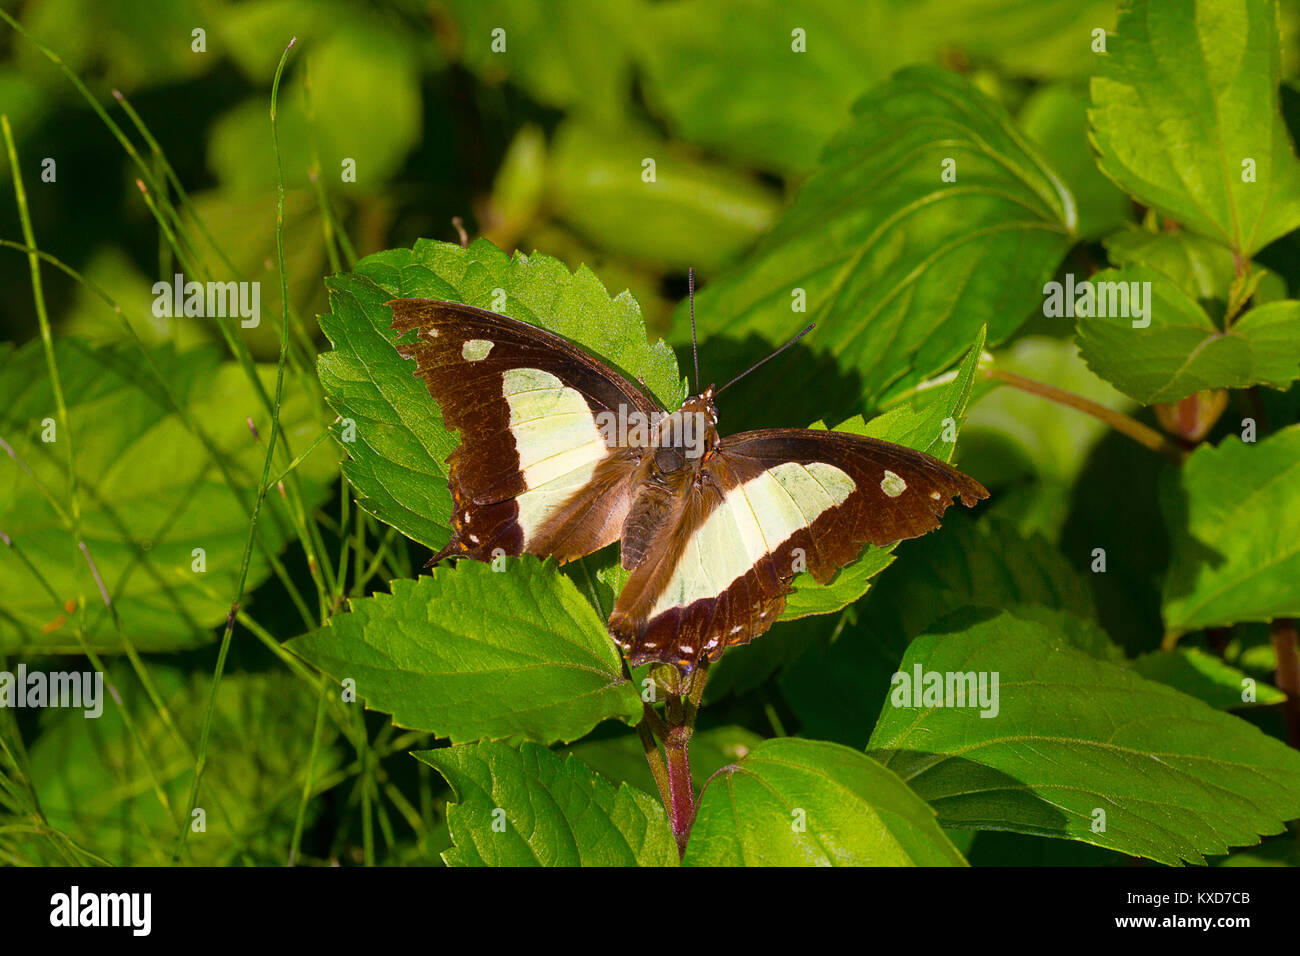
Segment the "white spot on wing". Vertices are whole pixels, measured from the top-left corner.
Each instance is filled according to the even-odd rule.
[[[476,339],[472,339],[467,341],[463,344],[462,351],[462,357],[469,361],[480,361],[487,357],[494,346],[494,343],[488,340]]]
[[[882,492],[891,498],[898,498],[907,488],[906,482],[898,475],[892,471],[886,470],[880,485]]]

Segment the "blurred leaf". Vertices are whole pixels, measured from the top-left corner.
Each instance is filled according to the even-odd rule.
[[[206,832],[192,835],[186,849],[195,865],[281,865],[288,859],[294,823],[311,754],[317,700],[310,686],[284,671],[263,673],[227,673],[218,691],[203,781]],[[40,806],[49,822],[113,863],[125,866],[168,866],[181,824],[169,815],[157,798],[138,747],[122,720],[121,707],[110,695],[105,681],[103,715],[97,719],[84,719],[82,710],[50,709],[30,753],[31,776],[40,796]],[[122,667],[116,670],[115,692],[129,711],[174,812],[186,806],[194,768],[194,752],[169,730],[140,686]],[[153,661],[148,674],[185,741],[197,741],[210,693],[210,674],[186,673]],[[338,732],[326,721],[311,774],[318,783],[340,763],[332,744]],[[307,804],[308,823],[322,810],[319,802]]]
[[[560,261],[541,254],[508,256],[481,239],[468,248],[421,239],[412,250],[397,249],[375,254],[358,263],[356,273],[329,278],[331,314],[319,316],[322,327],[335,348],[319,357],[318,369],[329,403],[340,416],[356,422],[356,442],[342,443],[350,458],[343,468],[363,507],[414,540],[436,550],[447,541],[451,502],[446,486],[446,459],[458,442],[443,429],[438,408],[422,382],[413,375],[414,363],[395,352],[391,310],[384,303],[396,297],[426,297],[492,308],[495,288],[506,292],[505,314],[559,333],[639,379],[668,407],[676,408],[685,394],[672,351],[662,342],[649,346],[637,303],[627,293],[611,299],[597,277],[585,267],[572,274]]]
[[[1230,846],[1257,843],[1260,834],[1281,832],[1284,821],[1300,815],[1300,755],[1241,720],[1214,710],[1198,700],[1072,649],[1060,634],[1041,624],[1004,614],[949,633],[924,635],[911,643],[900,671],[999,674],[998,711],[990,720],[974,707],[886,705],[872,737],[869,751],[936,809],[943,826],[1003,830],[1074,839],[1168,864],[1204,863],[1204,854],[1225,854]],[[1105,829],[1093,830],[1098,810],[1105,811]]]
[[[1161,503],[1172,538],[1172,559],[1165,583],[1163,609],[1166,628],[1175,633],[1245,621],[1268,621],[1279,617],[1300,615],[1300,476],[1300,425],[1291,425],[1255,443],[1244,443],[1232,435],[1218,446],[1200,445],[1166,487]]]
[[[241,368],[205,348],[179,353],[164,347],[149,354],[176,399],[225,457],[242,490],[237,499],[198,438],[180,422],[139,353],[125,348],[92,347],[76,339],[59,337],[54,346],[73,435],[56,430],[54,443],[42,442],[43,420],[58,418],[41,342],[30,342],[0,366],[0,393],[8,397],[0,412],[0,434],[35,478],[9,456],[0,459],[0,526],[73,611],[64,614],[11,548],[0,549],[0,648],[78,653],[75,628],[83,619],[91,646],[121,650],[120,640],[78,544],[39,487],[43,486],[68,514],[70,506],[65,441],[73,440],[81,507],[81,534],[121,620],[122,631],[141,652],[204,644],[228,612],[247,535],[253,489],[259,480],[266,447],[251,435],[245,419],[251,418],[265,440],[270,434],[270,417]],[[270,574],[266,555],[279,553],[293,534],[279,494],[266,499],[246,583],[250,592]],[[281,419],[284,434],[295,454],[303,452],[324,428],[310,396],[287,377]],[[298,470],[308,509],[321,502],[334,464],[318,451]],[[206,572],[192,571],[194,548],[204,548]],[[275,369],[259,368],[267,393],[274,391]]]
[[[210,28],[206,39],[207,53],[194,52],[192,30],[209,27],[210,18],[205,16],[201,0],[46,0],[24,5],[20,20],[35,39],[53,49],[67,66],[80,75],[93,74],[105,93],[112,86],[127,92],[190,79],[211,69],[221,57]],[[51,65],[29,40],[14,38],[15,58],[23,69],[37,75],[53,75]]]
[[[1281,703],[1287,696],[1271,685],[1257,681],[1218,657],[1192,647],[1146,653],[1132,662],[1132,669],[1148,679],[1162,683],[1197,698],[1218,709],[1228,710],[1257,705],[1272,705]],[[1244,683],[1247,679],[1253,682],[1256,700],[1248,702],[1243,700]]]
[[[1300,226],[1300,168],[1278,106],[1279,48],[1276,5],[1270,0],[1213,0],[1165,2],[1133,0],[1122,5],[1117,35],[1109,38],[1107,55],[1098,60],[1100,74],[1092,79],[1092,133],[1103,171],[1139,200],[1248,257],[1278,237]],[[1244,181],[1243,160],[1255,162],[1255,181]]]
[[[1051,167],[1058,170],[1076,201],[1078,212],[1077,234],[1085,238],[1097,237],[1112,230],[1130,218],[1130,199],[1098,169],[1088,141],[1087,118],[1087,98],[1076,90],[1072,84],[1058,83],[1041,87],[1032,94],[1020,111],[1019,122]],[[1070,43],[1077,46],[1088,32],[1084,29],[1069,35]],[[1088,60],[1077,51],[1068,59],[1075,64],[1088,64]],[[1027,5],[1016,1],[1013,6],[1023,10]],[[1025,45],[1037,51],[1042,46],[1031,43]],[[1100,24],[1095,20],[1088,25],[1095,27]]]
[[[1210,388],[1241,388],[1261,383],[1283,388],[1300,376],[1300,302],[1291,300],[1269,303],[1250,310],[1222,331],[1199,304],[1162,275],[1148,268],[1132,266],[1117,270],[1104,270],[1091,278],[1100,310],[1107,293],[1101,288],[1104,283],[1126,283],[1125,294],[1133,288],[1129,283],[1150,283],[1146,304],[1149,328],[1135,327],[1129,315],[1079,317],[1077,325],[1081,355],[1092,370],[1143,404],[1173,401]],[[1134,309],[1115,309],[1115,298],[1105,310],[1136,314]]]
[[[417,752],[413,755],[442,773],[455,792],[457,800],[446,809],[455,847],[442,855],[453,866],[676,866],[679,855],[663,808],[655,799],[622,783],[617,789],[571,755],[564,759],[543,747],[526,742],[518,749],[499,743],[486,743]]]
[[[374,193],[399,170],[408,152],[420,139],[422,115],[419,64],[414,49],[402,36],[354,18],[346,30],[335,31],[303,52],[304,61],[280,95],[277,119],[286,187],[306,187],[313,143],[318,143],[322,182],[333,190]],[[277,173],[273,155],[268,101],[261,94],[235,107],[213,123],[209,144],[209,163],[222,185],[244,193],[275,186]],[[343,180],[344,161],[355,162],[355,182]],[[276,59],[291,36],[285,35],[274,43]],[[309,83],[313,118],[308,117],[305,86]]]
[[[483,562],[463,561],[452,567],[438,567],[413,581],[392,581],[393,594],[351,600],[351,613],[334,616],[330,625],[291,641],[290,648],[338,681],[354,679],[356,692],[371,708],[392,714],[395,724],[450,738],[454,744],[484,739],[571,741],[583,736],[604,719],[640,720],[643,708],[638,693],[622,676],[620,655],[597,614],[553,563],[527,556],[507,563],[501,573]]]
[[[608,117],[620,115],[626,108],[631,89],[631,51],[644,30],[646,14],[644,0],[537,0],[523,4],[506,0],[443,0],[452,20],[445,25],[451,54],[489,86],[509,81],[535,99],[550,106]],[[494,39],[504,40],[505,50],[493,51]]]
[[[558,131],[549,172],[548,196],[556,214],[602,249],[682,271],[689,265],[707,273],[733,261],[769,227],[776,215],[778,199],[771,191],[739,173],[688,158],[677,148],[642,131],[603,127],[569,119]],[[643,159],[655,161],[655,180],[644,182]]]
[[[835,744],[791,738],[766,740],[713,779],[703,792],[683,864],[694,866],[962,866],[966,862],[936,824],[933,811],[891,773],[866,755]]]
[[[217,281],[245,280],[258,283],[262,321],[257,328],[240,330],[254,356],[271,362],[279,358],[279,317],[282,313],[279,275],[275,244],[276,201],[273,188],[262,192],[245,194],[224,190],[194,196],[194,208],[235,269],[232,273],[224,258],[205,240],[196,242],[208,273]],[[310,315],[325,305],[320,276],[327,266],[318,204],[314,195],[307,189],[286,191],[284,228],[285,264],[291,305]],[[214,342],[220,339],[218,330],[209,324],[202,329]],[[200,235],[192,218],[185,217],[191,236]],[[203,277],[187,275],[186,280],[197,280]]]
[[[823,144],[843,125],[856,98],[907,60],[910,37],[897,35],[896,2],[848,4],[818,0],[787,0],[781,3],[754,3],[747,0],[681,0],[648,5],[642,27],[649,39],[641,48],[647,97],[683,139],[716,149],[744,163],[788,173],[805,173],[815,166]],[[806,53],[793,50],[795,28],[805,31]]]
[[[791,312],[801,289],[820,330],[807,341],[817,359],[777,360],[784,383],[761,408],[780,406],[784,414],[804,413],[803,421],[851,414],[891,392],[902,393],[953,362],[987,321],[989,343],[1001,341],[1041,305],[1041,288],[1072,241],[1073,201],[1062,183],[1038,160],[1001,110],[952,73],[912,67],[855,105],[856,121],[826,148],[821,168],[745,264],[712,281],[698,297],[697,311],[706,330],[782,342],[801,317]],[[944,159],[955,160],[957,182],[941,181]],[[830,390],[821,383],[843,379]]]
[[[1107,425],[1074,409],[1012,387],[999,386],[973,399],[962,435],[962,463],[997,493],[984,507],[1015,521],[1025,533],[1040,532],[1055,541],[1067,516],[1071,490],[1091,451],[1107,432]],[[1129,412],[1135,404],[1091,371],[1080,357],[1073,341],[1026,335],[995,355],[996,367],[1053,385],[1116,410]]]

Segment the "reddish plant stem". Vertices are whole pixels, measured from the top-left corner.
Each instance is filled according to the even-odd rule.
[[[707,664],[701,664],[693,673],[678,694],[668,694],[665,707],[665,719],[656,730],[662,738],[666,767],[668,793],[665,802],[670,824],[680,857],[684,856],[697,809],[690,764],[689,748],[707,677]]]
[[[1296,620],[1292,618],[1278,618],[1270,624],[1270,636],[1277,659],[1276,686],[1288,696],[1282,706],[1288,732],[1288,738],[1292,747],[1300,748],[1300,649],[1298,645]]]
[[[1181,464],[1186,455],[1186,449],[1171,441],[1167,437],[1130,417],[1085,398],[1044,383],[1035,381],[1002,369],[988,369],[985,373],[988,377],[1019,389],[1077,409],[1096,418],[1135,441],[1161,454],[1176,464]]]
[[[679,856],[684,856],[696,810],[696,806],[690,767],[689,750],[691,727],[675,726],[670,729],[664,743],[664,751],[667,758],[668,781],[670,796],[669,814],[671,828],[679,850]]]

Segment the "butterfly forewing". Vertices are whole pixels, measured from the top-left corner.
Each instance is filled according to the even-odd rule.
[[[416,361],[416,374],[424,381],[441,410],[445,427],[460,432],[460,443],[449,459],[449,487],[453,496],[452,538],[434,560],[453,555],[489,560],[501,553],[553,555],[565,562],[617,541],[631,498],[631,479],[642,449],[606,440],[611,434],[600,427],[602,412],[626,419],[632,411],[648,418],[659,410],[658,404],[623,376],[556,335],[523,322],[458,303],[403,298],[391,302],[395,331],[416,333],[415,340],[398,342],[398,352]]]
[[[775,428],[722,439],[704,463],[698,483],[685,494],[671,528],[633,570],[610,619],[611,633],[627,648],[633,664],[655,659],[690,670],[702,659],[717,660],[728,645],[744,643],[767,630],[782,612],[792,579],[803,569],[825,584],[869,543],[882,546],[932,531],[955,496],[969,506],[988,494],[981,484],[929,455],[882,441],[838,432]]]

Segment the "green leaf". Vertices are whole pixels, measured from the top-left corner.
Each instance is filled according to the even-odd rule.
[[[1074,200],[1003,113],[964,79],[944,70],[908,68],[856,104],[854,121],[825,148],[820,171],[801,188],[790,208],[744,264],[709,283],[697,298],[697,312],[706,331],[773,343],[785,340],[803,317],[791,311],[805,293],[807,314],[819,328],[793,359],[779,363],[782,383],[757,410],[775,417],[834,420],[911,389],[958,358],[986,322],[990,343],[1000,342],[1041,306],[1041,289],[1074,239]],[[945,160],[955,161],[956,182],[942,180]],[[678,309],[678,327],[684,329],[685,309]]]
[[[447,0],[452,22],[446,26],[457,38],[456,51],[462,64],[491,86],[509,81],[535,101],[563,109],[612,116],[624,113],[631,90],[632,52],[644,27],[643,0],[544,0],[523,4],[507,0]]]
[[[1204,862],[1203,854],[1225,854],[1230,846],[1257,843],[1259,835],[1281,832],[1284,821],[1300,817],[1300,755],[1238,718],[1216,711],[1194,698],[1073,649],[1062,635],[1041,623],[1004,614],[972,622],[965,630],[923,635],[911,644],[899,670],[903,672],[999,674],[997,716],[985,719],[978,707],[885,705],[868,749],[938,811],[940,823],[950,827],[1005,830],[1078,840],[1164,863]],[[1105,827],[1093,831],[1098,809],[1105,812]]]
[[[952,460],[956,442],[944,439],[950,422],[954,439],[964,419],[984,342],[984,330],[981,329],[952,379],[915,405],[901,404],[867,422],[859,416],[839,425],[837,430],[874,437],[910,447],[946,461]],[[891,563],[895,545],[882,548],[868,546],[858,560],[844,569],[828,584],[820,585],[807,573],[799,575],[793,582],[795,590],[788,598],[782,620],[791,620],[810,615],[834,612],[859,599],[870,587],[869,580]]]
[[[1234,284],[1238,279],[1233,252],[1215,241],[1185,230],[1174,232],[1157,232],[1131,225],[1106,237],[1104,242],[1110,262],[1117,267],[1131,265],[1148,266],[1172,279],[1181,290],[1197,300],[1216,300],[1226,304],[1229,300]],[[1251,269],[1265,272],[1253,296],[1256,304],[1286,298],[1286,284],[1282,277],[1256,263],[1251,263]]]
[[[1025,103],[1018,117],[1021,125],[1053,168],[1058,170],[1078,203],[1078,235],[1088,238],[1099,236],[1115,228],[1130,217],[1129,198],[1098,169],[1088,142],[1087,129],[1087,100],[1072,83],[1061,82],[1041,87]],[[1088,62],[1076,51],[1071,58],[1076,61]],[[1080,37],[1076,34],[1070,38],[1076,45]],[[1094,22],[1087,27],[1100,26]]]
[[[556,214],[606,253],[626,255],[662,267],[684,270],[689,266],[708,273],[732,262],[770,226],[778,207],[778,196],[752,179],[721,166],[705,164],[643,130],[569,120],[558,130],[548,175],[548,202]],[[644,181],[643,158],[655,160],[654,181]]]
[[[1136,658],[1131,664],[1132,669],[1148,679],[1162,683],[1197,698],[1218,709],[1228,710],[1258,705],[1274,705],[1285,701],[1286,695],[1273,686],[1260,682],[1227,663],[1221,658],[1192,647],[1163,651],[1155,651]],[[1253,684],[1255,700],[1243,701],[1246,680]]]
[[[1289,300],[1264,304],[1248,311],[1223,331],[1196,301],[1161,274],[1144,267],[1131,266],[1118,270],[1104,270],[1091,278],[1099,308],[1102,298],[1110,299],[1102,283],[1151,283],[1147,303],[1149,327],[1135,329],[1133,322],[1142,320],[1122,315],[1079,317],[1077,328],[1081,353],[1090,368],[1122,391],[1145,404],[1174,401],[1203,390],[1214,388],[1243,388],[1260,383],[1283,388],[1300,376],[1300,302]]]
[[[917,866],[964,865],[964,859],[938,827],[932,810],[895,776],[865,754],[835,744],[791,738],[780,738],[766,741],[715,776],[703,793],[683,863],[694,866],[799,866],[822,865],[873,866]]]
[[[622,675],[621,659],[600,618],[553,563],[529,557],[506,561],[502,572],[483,562],[463,561],[412,581],[393,581],[393,594],[353,600],[351,613],[334,617],[331,625],[291,641],[289,647],[335,679],[354,679],[357,693],[371,708],[391,713],[396,724],[433,733],[459,743],[482,739],[530,739],[544,742],[576,740],[607,717],[633,722],[641,718],[642,704],[634,688]]]
[[[184,811],[195,768],[192,742],[199,738],[211,688],[210,664],[190,674],[154,660],[149,663],[149,680],[167,704],[170,724],[163,720],[128,667],[114,668],[113,694],[104,680],[102,716],[88,721],[78,709],[50,708],[30,750],[30,774],[46,821],[89,849],[122,866],[170,866],[178,828],[191,825],[173,818]],[[226,673],[218,691],[202,784],[206,830],[187,841],[188,861],[200,866],[285,864],[312,754],[318,696],[309,685],[286,671]],[[311,771],[313,782],[327,778],[341,763],[333,744],[338,731],[326,720]],[[170,814],[159,801],[136,739],[123,721],[122,706],[126,706],[172,808]],[[323,808],[319,801],[307,805],[308,825]]]
[[[1124,659],[1095,622],[1096,615],[1086,581],[1042,536],[1022,534],[1013,524],[988,515],[957,514],[948,520],[942,532],[913,542],[888,571],[838,639],[828,647],[804,656],[780,678],[782,695],[800,721],[800,734],[863,748],[910,640],[945,616],[969,607],[1004,609],[1016,616],[1049,621],[1071,635],[1072,645],[1104,659]]]
[[[573,274],[558,260],[541,254],[508,256],[482,239],[465,249],[453,244],[420,240],[412,250],[398,249],[375,254],[359,262],[355,273],[329,279],[331,313],[319,319],[335,350],[319,356],[318,368],[328,402],[341,418],[355,422],[355,441],[342,443],[351,458],[343,467],[364,508],[413,539],[435,550],[448,540],[451,503],[446,486],[446,459],[458,441],[443,428],[440,414],[422,382],[413,376],[414,364],[395,353],[391,311],[384,303],[395,297],[422,297],[462,302],[495,311],[544,327],[573,341],[645,384],[667,407],[676,408],[686,393],[671,349],[661,342],[649,346],[638,306],[627,292],[611,299],[597,277],[585,266]],[[334,427],[342,438],[346,421]],[[504,305],[497,301],[496,289],[504,293]]]
[[[1232,435],[1216,447],[1202,445],[1187,459],[1160,500],[1172,537],[1172,556],[1163,594],[1163,611],[1166,628],[1175,633],[1245,621],[1267,621],[1300,613],[1300,427],[1294,424],[1256,443],[1244,443]]]
[[[676,0],[648,4],[636,27],[647,39],[639,46],[646,98],[680,137],[755,167],[799,175],[815,168],[820,149],[842,124],[856,98],[908,63],[975,61],[972,68],[987,75],[1044,77],[1085,74],[1091,69],[1090,30],[1113,27],[1115,16],[1113,0],[962,0],[890,0],[853,4],[830,0],[786,0],[758,3],[747,0]]]
[[[1270,0],[1132,0],[1122,5],[1116,35],[1108,38],[1108,53],[1099,59],[1100,74],[1092,79],[1092,136],[1104,171],[1134,197],[1247,257],[1300,225],[1300,169],[1278,104],[1279,48],[1276,5]],[[1254,181],[1243,181],[1243,160],[1255,161]]]
[[[77,540],[51,500],[71,519],[71,492],[67,479],[67,441],[73,441],[81,515],[81,537],[121,620],[122,633],[142,652],[206,644],[229,610],[248,533],[254,489],[260,479],[271,420],[244,371],[206,347],[178,353],[166,346],[150,350],[149,357],[176,400],[227,463],[240,491],[237,497],[205,447],[176,414],[142,354],[133,348],[96,346],[61,336],[53,346],[69,415],[71,435],[55,424],[52,442],[42,441],[46,420],[57,422],[56,404],[41,342],[33,340],[0,363],[0,435],[17,457],[0,456],[0,527],[15,546],[0,549],[0,648],[80,653],[75,627],[84,620],[86,637],[93,648],[122,650],[121,640]],[[282,499],[273,492],[265,501],[246,582],[249,593],[271,573],[267,555],[277,555],[294,534]],[[281,416],[283,432],[295,454],[302,453],[324,429],[310,396],[287,377]],[[309,509],[320,503],[334,466],[327,450],[319,449],[296,471]],[[268,393],[274,392],[274,368],[257,370]],[[15,550],[28,559],[57,595],[57,603]],[[261,443],[249,432],[248,419],[260,430]],[[199,547],[206,570],[195,571]],[[276,472],[289,463],[278,456]]]
[[[454,848],[443,853],[446,864],[456,866],[676,866],[679,856],[663,808],[655,799],[623,783],[617,789],[571,754],[565,759],[543,747],[525,742],[518,749],[495,741],[419,752],[413,755],[438,770],[453,788],[457,800],[446,809]]]

